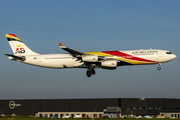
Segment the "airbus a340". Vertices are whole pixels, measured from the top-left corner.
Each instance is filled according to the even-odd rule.
[[[68,68],[86,68],[87,70],[86,76],[90,77],[91,75],[95,75],[95,68],[111,69],[112,70],[117,69],[115,68],[119,66],[132,65],[140,65],[153,64],[157,64],[159,65],[158,70],[161,70],[161,63],[167,62],[172,60],[176,58],[176,55],[172,54],[172,52],[164,50],[154,49],[143,50],[143,49],[138,50],[116,51],[112,51],[90,52],[80,52],[69,48],[60,43],[59,44],[60,48],[61,48],[69,53],[65,54],[39,54],[35,52],[34,52],[30,49],[18,38],[13,34],[5,34],[14,54],[15,55],[8,54],[4,54],[8,56],[9,56],[8,59],[17,61],[32,65],[49,68],[55,68],[59,69]]]

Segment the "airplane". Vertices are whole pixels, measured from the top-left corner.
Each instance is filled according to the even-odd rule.
[[[12,34],[5,34],[6,37],[9,43],[14,54],[15,55],[9,54],[4,54],[9,57],[8,58],[8,59],[28,64],[42,67],[51,68],[61,69],[68,68],[86,68],[87,70],[86,75],[91,78],[91,75],[95,75],[96,73],[94,69],[99,68],[113,70],[120,66],[133,65],[142,65],[153,64],[157,64],[159,65],[158,70],[161,70],[161,63],[164,63],[172,60],[176,58],[176,55],[171,52],[166,50],[154,49],[149,49],[143,50],[145,49],[136,50],[116,51],[112,51],[90,52],[81,52],[71,49],[67,47],[61,43],[59,43],[59,47],[69,53],[67,54],[39,54],[33,51],[26,46],[16,35]]]

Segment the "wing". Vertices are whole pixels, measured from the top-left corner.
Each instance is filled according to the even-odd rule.
[[[74,50],[69,48],[65,46],[61,43],[59,43],[59,47],[68,52],[75,57],[79,57],[83,59],[93,59],[93,57],[97,57],[96,61],[97,60],[96,62],[101,62],[101,60],[116,60],[118,59],[108,58],[106,56],[99,54],[92,54],[97,52],[85,52],[85,53]],[[93,61],[83,60],[85,62],[91,62]]]
[[[69,48],[65,46],[61,43],[59,43],[60,48],[61,48],[66,51],[73,55],[73,56],[84,55],[88,55],[82,52],[77,51]]]

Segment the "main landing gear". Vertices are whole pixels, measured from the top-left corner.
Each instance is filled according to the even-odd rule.
[[[96,72],[95,71],[93,67],[92,69],[88,69],[86,75],[89,77],[91,77],[91,75],[95,75]]]
[[[162,63],[159,63],[159,67],[156,69],[161,70],[161,66],[160,68],[161,64]]]

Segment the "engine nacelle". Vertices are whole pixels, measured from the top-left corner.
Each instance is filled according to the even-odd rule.
[[[103,67],[112,68],[116,68],[117,66],[117,61],[115,60],[108,60],[110,61],[105,61],[101,62],[101,66]]]
[[[86,56],[82,57],[82,61],[89,62],[97,62],[98,60],[98,56],[95,56],[91,55],[93,56],[89,55],[91,56]]]

